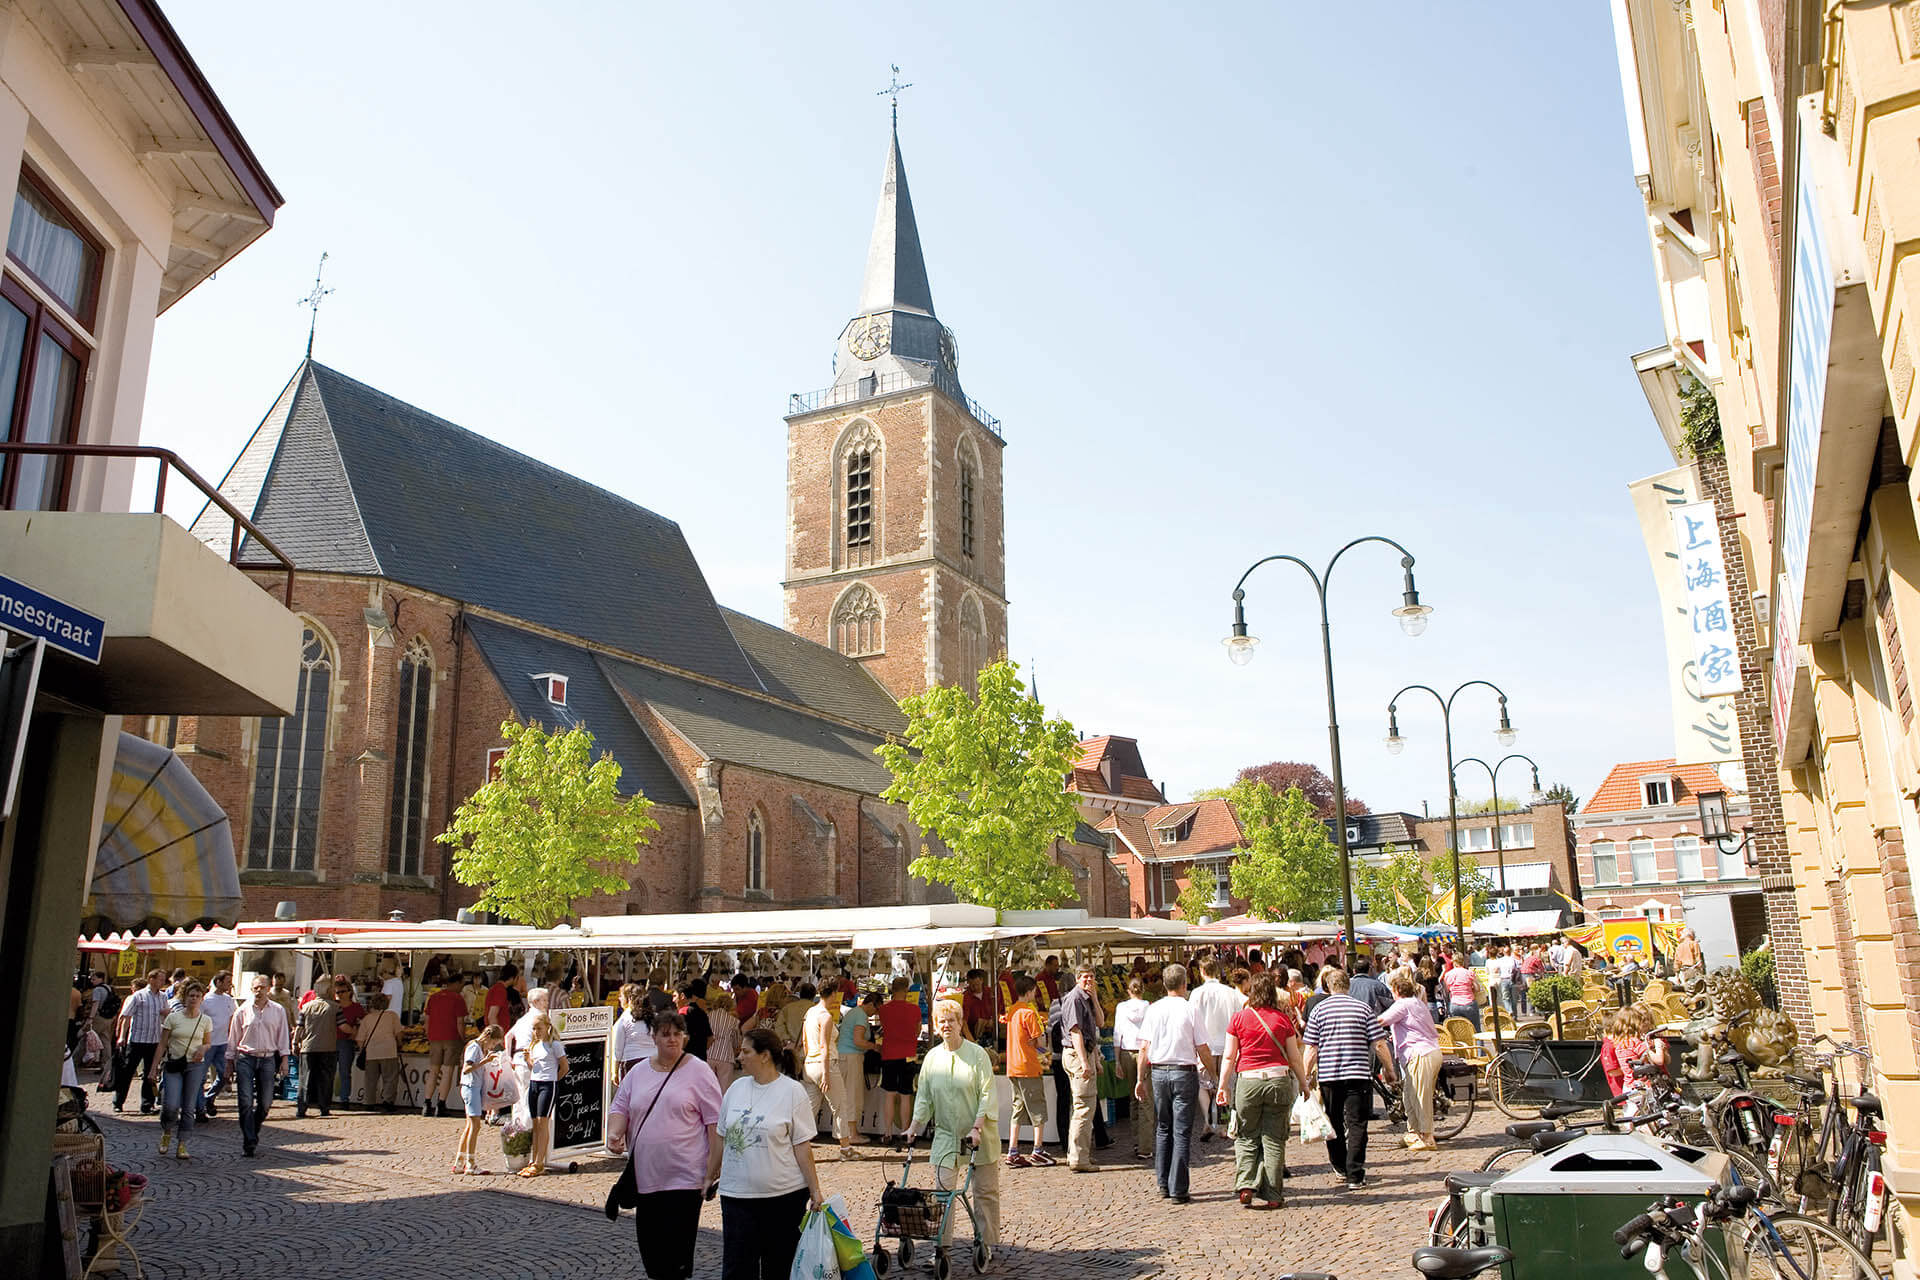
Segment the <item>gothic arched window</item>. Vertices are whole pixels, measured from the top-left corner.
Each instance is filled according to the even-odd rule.
[[[422,874],[431,743],[429,717],[433,670],[431,651],[423,638],[416,637],[407,647],[401,661],[396,695],[397,715],[389,830],[388,874],[414,876]]]
[[[287,718],[260,718],[245,865],[252,869],[314,871],[334,657],[325,639],[311,623],[303,629],[296,707]]]
[[[958,683],[970,692],[977,692],[977,675],[987,661],[986,625],[983,611],[976,596],[969,592],[961,601],[959,621],[960,665]]]
[[[864,656],[881,653],[884,649],[884,618],[879,598],[865,583],[856,583],[843,594],[833,609],[830,632],[835,650],[849,656]]]
[[[764,825],[758,810],[749,813],[747,828],[747,848],[745,889],[749,891],[766,892],[766,851]]]
[[[870,448],[861,447],[849,452],[846,459],[846,542],[849,549],[872,546],[873,541],[874,511],[873,454]]]
[[[959,478],[959,531],[961,556],[971,558],[976,555],[978,522],[976,516],[976,502],[980,464],[978,454],[971,441],[963,436],[956,449]]]

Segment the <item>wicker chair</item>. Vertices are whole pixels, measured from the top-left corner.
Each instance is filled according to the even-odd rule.
[[[1490,1056],[1484,1046],[1475,1039],[1475,1032],[1471,1021],[1462,1016],[1452,1016],[1445,1019],[1440,1030],[1453,1043],[1461,1056],[1478,1061]]]

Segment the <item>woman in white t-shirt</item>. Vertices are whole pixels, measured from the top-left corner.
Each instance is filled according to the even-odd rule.
[[[818,1209],[824,1201],[809,1143],[816,1137],[815,1108],[796,1074],[793,1056],[770,1027],[758,1027],[743,1035],[738,1058],[743,1075],[728,1088],[722,1102],[719,1126],[720,1140],[709,1163],[709,1184],[717,1182],[722,1208],[723,1274],[779,1277],[789,1275],[807,1208]]]
[[[545,1013],[534,1015],[529,1032],[529,1042],[521,1054],[529,1072],[529,1109],[531,1113],[533,1138],[529,1163],[518,1175],[531,1178],[545,1173],[544,1163],[550,1147],[551,1119],[558,1081],[566,1075],[568,1067],[566,1049],[556,1038],[551,1020]]]

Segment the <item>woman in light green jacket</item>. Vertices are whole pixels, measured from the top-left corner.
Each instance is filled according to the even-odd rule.
[[[944,998],[934,1006],[934,1028],[941,1041],[929,1050],[920,1066],[909,1138],[931,1124],[933,1137],[930,1158],[939,1188],[954,1188],[962,1178],[961,1161],[969,1158],[973,1167],[972,1198],[980,1241],[990,1249],[997,1245],[999,1232],[1001,1151],[997,1122],[997,1096],[992,1061],[981,1045],[963,1039],[964,1015],[961,1004]],[[949,1245],[955,1218],[950,1211],[943,1222],[939,1244]]]

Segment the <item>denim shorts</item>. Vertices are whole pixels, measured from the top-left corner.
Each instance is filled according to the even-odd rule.
[[[543,1118],[550,1116],[554,1104],[557,1081],[530,1081],[529,1092],[529,1106],[532,1117]]]

